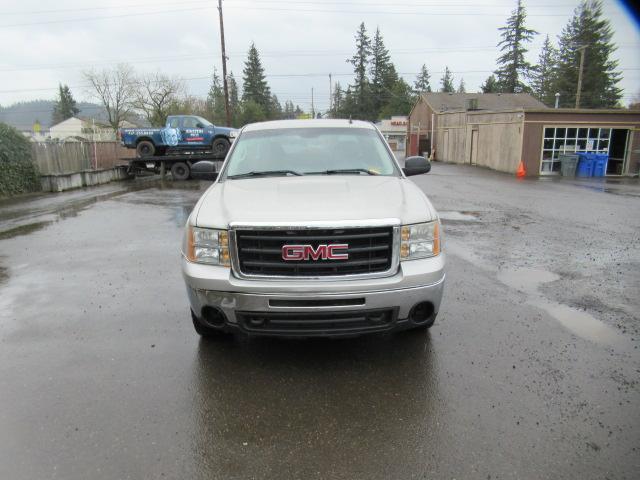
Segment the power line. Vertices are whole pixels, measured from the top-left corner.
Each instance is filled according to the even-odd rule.
[[[12,72],[55,69],[64,69],[76,67],[92,67],[122,63],[122,60],[106,60],[101,62],[83,63],[58,63],[34,65],[21,65],[13,67],[0,68],[0,72]],[[412,49],[389,50],[391,55],[414,55],[427,53],[436,54],[461,53],[472,53],[482,51],[491,51],[496,50],[496,45],[491,46],[472,46],[464,47]],[[337,56],[350,56],[353,52],[344,51],[325,51],[269,51],[261,52],[260,56],[265,58],[274,57],[282,58],[291,57]],[[127,59],[127,63],[137,64],[143,63],[185,61],[203,59],[209,59],[219,52],[211,52],[209,53],[195,55],[191,54],[167,56],[143,57]],[[246,52],[228,52],[227,56],[235,58],[244,57]],[[615,46],[619,48],[640,48],[640,44],[623,44]]]
[[[230,5],[226,8],[235,9],[265,11],[273,11],[299,13],[332,13],[343,14],[376,15],[380,14],[387,15],[454,16],[482,16],[505,17],[505,12],[491,13],[485,11],[475,12],[421,12],[413,10],[409,11],[369,10],[320,9],[312,8],[303,8],[263,7],[251,5]],[[11,24],[0,25],[0,29],[38,25],[78,22],[98,21],[102,20],[140,16],[145,16],[171,13],[213,9],[214,6],[171,9],[112,15],[108,15],[79,18],[70,18]],[[540,13],[542,14],[529,13],[528,17],[566,17],[566,14],[552,13]],[[620,15],[615,12],[608,15]]]
[[[378,8],[391,6],[392,7],[403,7],[414,8],[427,7],[431,8],[444,7],[471,7],[496,8],[510,8],[513,6],[512,2],[506,2],[502,4],[477,3],[452,3],[448,2],[428,3],[401,3],[397,2],[373,3],[369,1],[362,2],[348,1],[299,1],[291,2],[275,0],[268,0],[265,2],[254,0],[253,4],[269,4],[300,5],[333,5],[340,6],[347,5],[373,7]],[[169,2],[144,2],[121,4],[116,4],[108,6],[54,9],[23,11],[3,12],[4,16],[36,15],[38,14],[78,12],[79,11],[90,11],[107,10],[121,8],[141,8],[149,6],[174,6],[188,4],[209,4],[210,0],[195,0],[193,1]],[[573,8],[576,4],[549,4],[547,5],[533,5],[528,7],[528,9],[549,8]]]
[[[302,78],[327,77],[328,73],[314,73],[284,74],[267,74],[264,76],[274,78]],[[55,87],[30,88],[26,89],[16,89],[0,90],[0,93],[16,93],[34,91],[58,90],[58,86]],[[450,73],[458,75],[464,74],[483,73],[491,73],[495,70],[457,70]],[[211,75],[202,76],[182,78],[183,81],[193,81],[198,80],[211,79]],[[353,72],[337,73],[332,72],[332,76],[353,76]],[[70,88],[81,89],[90,88],[92,85],[86,84],[84,85],[78,85],[70,86]],[[417,75],[421,72],[398,72],[402,76]],[[640,67],[630,68],[617,69],[617,71],[639,71]],[[431,74],[442,74],[446,71],[430,71]]]

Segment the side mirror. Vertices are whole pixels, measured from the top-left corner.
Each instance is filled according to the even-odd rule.
[[[410,176],[428,173],[431,169],[431,165],[430,161],[425,158],[421,156],[413,156],[405,158],[405,165],[403,171],[406,176]]]
[[[202,160],[196,163],[191,166],[191,178],[195,179],[210,180],[216,180],[218,173],[216,170],[215,162]]]

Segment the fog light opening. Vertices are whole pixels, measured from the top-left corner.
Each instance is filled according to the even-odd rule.
[[[434,305],[430,302],[420,302],[413,307],[410,312],[409,317],[412,323],[418,325],[423,324],[429,321],[432,316],[434,312]]]
[[[262,317],[252,317],[249,319],[249,323],[251,327],[262,327],[266,323],[266,319]]]
[[[220,328],[224,326],[226,322],[226,318],[223,312],[219,309],[214,307],[207,306],[202,308],[202,316],[206,323],[215,328]]]

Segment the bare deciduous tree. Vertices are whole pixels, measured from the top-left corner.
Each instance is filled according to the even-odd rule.
[[[182,114],[191,115],[197,115],[207,118],[207,104],[206,100],[192,95],[184,94],[171,103],[168,109],[168,114],[178,115]]]
[[[90,93],[102,103],[106,111],[109,125],[116,131],[120,126],[122,121],[128,118],[131,114],[134,107],[133,102],[135,98],[136,84],[133,68],[127,64],[119,64],[115,68],[110,70],[94,71],[93,70],[84,72],[84,77],[91,84]]]
[[[150,123],[154,126],[163,126],[174,104],[178,101],[179,95],[184,89],[182,81],[157,72],[157,73],[142,75],[136,83],[134,107],[142,111]]]

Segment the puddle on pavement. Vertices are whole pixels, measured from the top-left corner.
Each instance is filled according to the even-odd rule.
[[[623,338],[612,328],[585,312],[561,304],[545,301],[541,299],[532,298],[527,303],[544,310],[554,318],[566,328],[581,337],[597,343],[603,343],[611,345],[617,342]]]
[[[7,268],[0,265],[0,286],[4,285],[7,281],[9,277],[9,273]]]
[[[623,339],[615,330],[589,314],[566,305],[546,300],[539,291],[540,285],[561,279],[559,275],[542,269],[526,268],[520,268],[511,270],[502,270],[497,273],[498,280],[508,286],[528,295],[526,303],[545,311],[571,332],[585,339],[598,343],[613,344]]]
[[[555,302],[546,299],[539,289],[544,284],[559,280],[560,276],[552,272],[542,269],[530,268],[498,269],[495,265],[480,257],[467,247],[458,242],[448,241],[446,245],[446,251],[484,270],[495,273],[498,280],[505,285],[527,295],[526,303],[536,308],[543,310],[568,330],[580,337],[596,343],[611,345],[621,343],[625,338],[615,330],[586,312]]]
[[[0,232],[0,240],[12,238],[23,235],[27,235],[46,227],[52,223],[52,221],[42,221],[15,227],[11,229]]]
[[[497,277],[501,282],[524,293],[535,295],[539,286],[544,283],[548,283],[560,279],[558,275],[545,270],[529,268],[523,268],[512,270],[502,270],[498,272]]]
[[[579,185],[580,187],[591,190],[606,193],[622,196],[640,197],[640,193],[631,191],[625,191],[619,188],[613,187],[613,188],[602,185]]]
[[[479,212],[461,211],[438,211],[440,219],[447,221],[475,221],[479,219]]]

